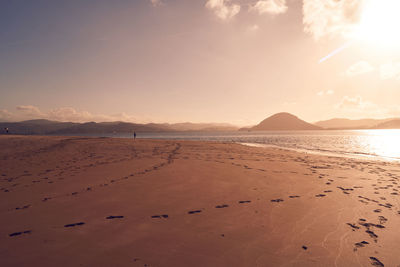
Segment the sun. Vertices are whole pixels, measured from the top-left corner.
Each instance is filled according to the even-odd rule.
[[[364,42],[377,46],[392,47],[400,45],[400,36],[399,32],[400,22],[400,0],[366,0],[363,6],[359,23],[354,30],[353,37],[358,40]]]

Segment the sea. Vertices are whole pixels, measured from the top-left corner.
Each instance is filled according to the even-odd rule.
[[[306,153],[322,154],[332,156],[339,156],[376,159],[381,160],[400,161],[400,129],[392,129],[384,130],[378,129],[376,130],[329,130],[307,131],[264,131],[256,132],[252,131],[218,132],[176,132],[144,133],[137,133],[137,138],[146,139],[181,140],[207,141],[228,142],[238,143],[250,146],[265,147],[273,147],[298,151]],[[112,134],[103,136],[109,137],[132,138],[132,134]]]

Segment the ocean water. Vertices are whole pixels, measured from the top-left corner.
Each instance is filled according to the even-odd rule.
[[[138,133],[138,138],[160,139],[193,140],[210,141],[231,142],[240,143],[252,146],[272,146],[305,152],[339,156],[362,157],[366,157],[389,160],[400,160],[400,130],[327,130],[325,131],[276,131],[254,132],[184,132],[162,133]],[[128,135],[119,135],[118,137],[132,137]]]

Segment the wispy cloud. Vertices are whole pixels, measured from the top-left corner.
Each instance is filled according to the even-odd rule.
[[[222,20],[228,20],[232,18],[237,15],[240,11],[241,7],[237,4],[232,4],[230,0],[207,0],[205,7],[213,11],[216,16]]]
[[[269,14],[274,15],[281,14],[286,12],[288,8],[286,4],[286,0],[258,0],[254,5],[250,6],[249,10],[252,11],[258,12],[260,14]]]
[[[322,91],[324,90],[320,91],[317,93],[317,97],[318,96],[333,95],[335,93],[333,92],[335,91],[331,90]]]
[[[382,64],[380,67],[380,77],[385,80],[388,79],[396,79],[400,80],[400,62],[387,62],[389,63]]]
[[[399,116],[400,112],[400,107],[397,105],[388,105],[382,106],[372,102],[364,99],[359,95],[352,97],[344,96],[340,102],[335,105],[336,109],[340,110],[349,116],[365,117],[384,118],[388,117]]]
[[[316,40],[329,35],[330,37],[339,35],[344,36],[348,35],[353,29],[356,24],[359,20],[362,6],[365,0],[344,0],[340,1],[334,0],[303,0],[303,17],[304,31],[311,34]]]
[[[365,101],[360,95],[354,97],[344,96],[342,99],[335,107],[341,109],[354,110],[352,111],[357,110],[364,111],[368,109],[372,109],[377,107],[377,105],[369,101]]]
[[[346,71],[346,75],[351,77],[371,72],[372,71],[375,69],[369,62],[365,61],[360,61],[350,66]]]

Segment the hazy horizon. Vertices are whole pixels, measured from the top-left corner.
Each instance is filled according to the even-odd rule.
[[[376,119],[400,117],[400,108],[396,102],[400,97],[400,37],[395,36],[400,20],[395,11],[400,7],[400,2],[393,0],[332,1],[301,0],[220,0],[188,1],[178,0],[90,1],[9,1],[0,3],[0,81],[0,121],[17,121],[42,118],[51,120],[81,122],[90,121],[122,121],[140,123],[227,123],[239,126],[254,125],[277,112],[289,112],[308,122],[340,118],[358,119],[371,118]]]

